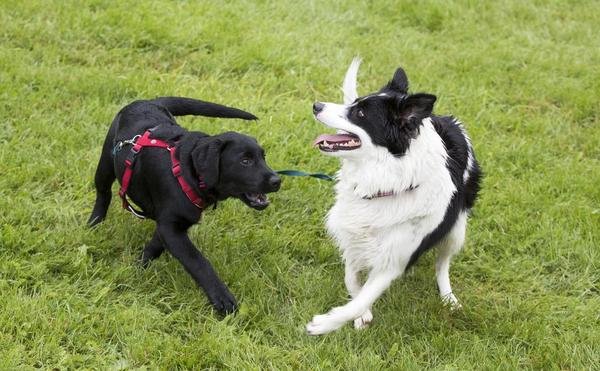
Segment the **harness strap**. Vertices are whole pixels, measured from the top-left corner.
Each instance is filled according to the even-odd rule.
[[[170,153],[172,164],[172,173],[176,178],[179,184],[183,191],[191,202],[196,206],[202,210],[205,206],[204,200],[196,193],[188,182],[186,182],[181,172],[181,168],[179,160],[176,157],[176,149],[171,147]],[[206,188],[204,184],[201,180],[200,185],[201,189]]]
[[[127,198],[127,193],[133,174],[133,169],[138,153],[145,147],[154,147],[163,148],[170,152],[170,156],[172,164],[172,172],[183,191],[191,202],[198,208],[203,209],[205,205],[204,201],[194,190],[191,186],[184,178],[181,172],[181,167],[180,162],[175,156],[176,149],[166,142],[158,139],[150,139],[151,130],[147,130],[142,136],[138,136],[131,141],[126,141],[120,142],[126,144],[134,144],[124,162],[125,167],[121,182],[121,186],[119,191],[119,195],[122,199],[122,204],[123,208],[129,211],[137,217],[142,219],[146,219],[146,214],[132,207]],[[201,179],[199,182],[201,190],[206,187]]]
[[[125,167],[124,172],[122,177],[121,186],[119,191],[119,195],[122,200],[122,204],[123,208],[131,212],[132,214],[141,219],[145,219],[146,217],[145,213],[132,207],[127,198],[126,194],[130,184],[132,178],[133,172],[133,166],[135,162],[137,154],[138,154],[141,148],[139,145],[134,145],[128,154],[125,163]]]

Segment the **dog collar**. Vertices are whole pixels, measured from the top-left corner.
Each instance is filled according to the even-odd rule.
[[[366,200],[370,200],[372,199],[379,198],[396,195],[394,191],[379,191],[375,194],[370,196],[363,196],[362,198]]]
[[[397,194],[393,191],[379,191],[375,194],[370,196],[363,196],[362,199],[368,200],[396,195]],[[411,191],[419,187],[418,186],[412,186],[412,184],[409,188],[404,191],[408,192]]]

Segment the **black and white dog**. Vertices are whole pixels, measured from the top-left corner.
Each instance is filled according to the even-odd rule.
[[[355,328],[363,328],[372,321],[371,307],[377,298],[409,267],[428,249],[437,246],[436,275],[440,296],[455,309],[459,304],[452,291],[449,278],[450,259],[463,247],[468,216],[477,196],[481,174],[470,140],[460,122],[453,117],[431,115],[436,96],[422,93],[409,94],[407,76],[401,67],[396,71],[391,81],[378,92],[359,98],[356,89],[356,78],[360,61],[356,58],[349,67],[344,80],[344,104],[315,102],[313,109],[316,119],[337,131],[336,135],[320,135],[314,143],[323,153],[341,158],[341,164],[336,187],[336,201],[327,218],[327,228],[338,244],[345,262],[345,283],[352,300],[321,315],[316,315],[306,327],[310,335],[321,335],[337,329],[353,319]],[[359,280],[360,271],[368,271],[368,277],[363,285]]]

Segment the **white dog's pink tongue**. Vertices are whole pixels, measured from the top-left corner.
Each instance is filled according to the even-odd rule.
[[[356,136],[348,134],[323,134],[319,136],[318,136],[313,143],[313,145],[317,145],[326,141],[329,143],[335,143],[348,142],[352,140],[356,140],[357,138]]]

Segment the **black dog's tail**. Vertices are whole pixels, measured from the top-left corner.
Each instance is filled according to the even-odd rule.
[[[164,107],[174,116],[193,115],[197,115],[210,117],[231,118],[237,118],[247,120],[257,120],[258,118],[252,114],[239,109],[218,104],[189,98],[177,97],[160,97],[150,101]]]

